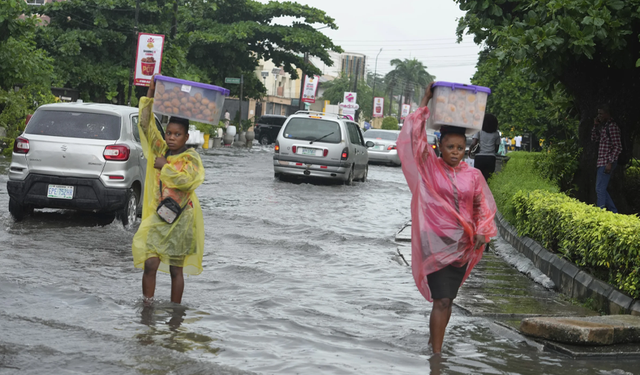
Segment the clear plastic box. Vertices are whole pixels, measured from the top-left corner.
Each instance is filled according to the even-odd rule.
[[[427,128],[439,130],[442,125],[456,126],[466,128],[466,134],[471,135],[481,130],[483,122],[488,95],[492,92],[488,87],[461,84],[448,82],[436,82],[432,87],[433,97],[428,105],[430,112],[430,116],[427,122]]]
[[[153,112],[170,116],[176,116],[186,118],[195,121],[217,125],[220,118],[225,97],[229,95],[229,90],[222,87],[164,76],[156,75],[156,85]]]

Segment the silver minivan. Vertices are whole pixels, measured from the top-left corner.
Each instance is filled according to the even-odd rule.
[[[273,159],[274,171],[274,177],[279,178],[289,175],[303,177],[315,177],[339,180],[350,186],[354,180],[366,181],[368,173],[368,147],[374,146],[373,142],[365,142],[359,125],[342,115],[326,114],[319,112],[299,111],[289,117],[281,129],[276,140]]]
[[[57,208],[96,212],[119,218],[126,227],[132,225],[140,212],[146,166],[146,162],[140,142],[138,131],[138,108],[106,104],[80,103],[59,103],[40,106],[27,124],[23,134],[15,140],[7,185],[9,197],[9,211],[15,220],[20,220],[37,208]],[[155,125],[163,132],[157,117]]]

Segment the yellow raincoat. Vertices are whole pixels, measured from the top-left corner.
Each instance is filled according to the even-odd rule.
[[[142,219],[141,224],[133,239],[132,249],[135,268],[143,268],[147,258],[158,257],[161,262],[158,270],[169,273],[169,266],[183,267],[184,274],[201,274],[204,243],[204,228],[202,211],[194,190],[204,181],[204,169],[199,155],[194,149],[188,149],[180,154],[168,156],[166,165],[160,170],[154,168],[155,157],[166,155],[168,148],[155,124],[155,120],[151,113],[153,99],[142,96],[139,107],[139,120],[138,124],[142,147],[147,163]],[[171,197],[177,201],[184,210],[173,224],[168,224],[157,215],[156,210],[160,200],[160,180],[162,180],[163,198]]]

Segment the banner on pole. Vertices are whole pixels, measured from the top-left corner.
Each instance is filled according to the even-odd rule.
[[[139,33],[138,38],[138,43],[136,55],[136,62],[134,80],[134,85],[139,86],[149,86],[151,78],[154,74],[159,74],[161,71],[161,67],[164,39],[164,35]]]
[[[403,119],[407,117],[409,115],[411,107],[409,104],[403,104],[402,106],[401,119]]]
[[[305,76],[304,87],[303,92],[302,101],[306,103],[315,103],[319,80],[319,76],[312,76],[314,77]]]
[[[373,117],[375,118],[379,117],[383,117],[384,102],[384,98],[382,97],[376,97],[374,98],[374,102]]]

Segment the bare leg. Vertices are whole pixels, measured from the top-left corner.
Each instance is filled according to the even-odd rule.
[[[143,295],[146,299],[150,299],[154,297],[155,292],[156,280],[156,275],[160,262],[159,258],[155,257],[154,258],[150,258],[145,261],[144,271],[142,281],[142,289]]]
[[[452,299],[445,298],[443,299],[434,299],[432,310],[430,316],[430,322],[429,326],[430,330],[430,337],[429,342],[432,346],[433,353],[437,354],[441,353],[445,332],[447,326],[452,312]]]
[[[183,295],[184,285],[183,268],[175,266],[170,266],[171,282],[171,300],[172,302],[180,304]]]

